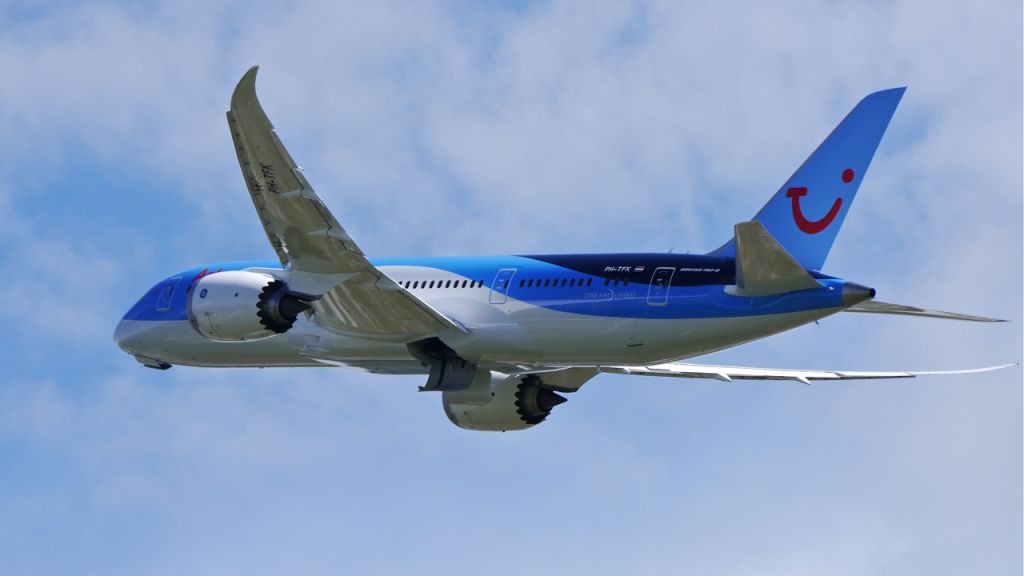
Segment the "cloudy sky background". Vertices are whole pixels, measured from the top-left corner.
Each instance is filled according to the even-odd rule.
[[[413,3],[143,2],[8,2],[0,3],[0,236],[4,330],[0,387],[0,574],[434,573],[1015,574],[1021,573],[1021,369],[977,376],[841,384],[739,383],[598,377],[541,426],[521,433],[485,434],[458,430],[445,419],[437,395],[415,393],[420,378],[379,377],[339,370],[145,370],[113,346],[110,333],[120,316],[151,284],[182,269],[211,261],[273,257],[239,176],[224,115],[234,83],[251,64],[262,65],[258,87],[264,106],[319,193],[367,253],[375,256],[608,251],[707,251],[728,238],[733,223],[749,218],[862,96],[877,89],[909,85],[825,270],[876,287],[883,300],[1010,318],[1012,324],[988,325],[846,315],[706,359],[741,365],[846,369],[953,369],[1022,360],[1022,13],[1016,2],[655,2]]]

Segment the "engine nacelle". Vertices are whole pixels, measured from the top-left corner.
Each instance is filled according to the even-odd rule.
[[[308,308],[307,298],[290,293],[285,283],[266,274],[243,271],[226,271],[203,276],[192,289],[187,308],[190,323],[197,332],[207,338],[219,341],[243,341],[261,339],[285,332],[292,327],[299,314]]]
[[[566,401],[566,399],[545,386],[538,375],[510,376],[481,370],[473,384],[466,390],[442,392],[442,399],[445,412],[451,422],[460,428],[482,431],[502,431],[519,430],[531,427],[545,420],[554,407]]]

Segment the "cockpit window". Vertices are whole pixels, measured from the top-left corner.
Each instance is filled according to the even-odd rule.
[[[157,301],[156,308],[157,311],[165,311],[169,309],[175,291],[180,283],[181,279],[180,275],[167,280],[162,287]]]

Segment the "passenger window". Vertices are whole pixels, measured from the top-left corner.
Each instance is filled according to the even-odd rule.
[[[445,282],[445,288],[450,288],[451,286],[451,280],[449,280]]]
[[[565,287],[567,283],[567,279],[563,278],[561,281],[560,287]]]
[[[604,286],[608,287],[607,286],[609,285],[610,281],[608,278],[605,278],[604,281]]]
[[[592,283],[592,278],[588,278],[586,284],[587,287],[590,287]]]
[[[532,278],[528,280],[527,287],[532,289],[534,281]]]
[[[519,283],[519,287],[521,288],[524,287],[525,283],[525,280],[523,279],[521,279]]]
[[[544,282],[544,288],[549,287],[550,283],[550,279],[545,279]]]
[[[433,288],[435,283],[435,281],[430,281],[429,286],[429,288]]]

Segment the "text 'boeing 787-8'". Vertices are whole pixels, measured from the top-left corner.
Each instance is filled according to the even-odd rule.
[[[867,95],[751,220],[735,225],[733,239],[707,255],[643,253],[368,259],[314,191],[281,142],[255,95],[256,68],[250,69],[236,86],[227,117],[244,180],[279,261],[215,263],[180,272],[156,284],[127,312],[115,331],[118,345],[146,366],[164,369],[174,365],[232,367],[342,366],[383,374],[426,374],[423,390],[440,392],[445,412],[456,426],[477,430],[516,430],[539,424],[570,394],[599,373],[733,380],[819,380],[901,378],[940,373],[819,371],[698,365],[678,362],[808,324],[841,311],[913,315],[979,321],[991,319],[877,302],[873,289],[819,272],[904,90],[890,89]]]

